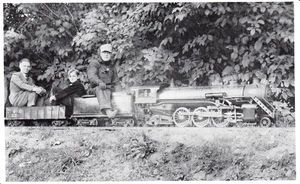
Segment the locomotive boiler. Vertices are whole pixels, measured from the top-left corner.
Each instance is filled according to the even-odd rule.
[[[159,86],[137,86],[130,88],[130,93],[124,92],[114,92],[112,95],[112,103],[114,108],[118,110],[117,117],[111,120],[106,116],[100,113],[98,102],[95,96],[88,95],[74,99],[73,113],[70,118],[65,116],[65,108],[61,106],[29,107],[6,107],[6,121],[12,123],[26,122],[27,121],[39,123],[52,124],[57,126],[69,123],[81,126],[174,126],[181,127],[192,126],[199,127],[212,126],[221,127],[249,124],[254,125],[258,124],[267,127],[271,125],[275,118],[275,109],[267,99],[270,89],[264,85],[221,85],[219,86],[181,87],[172,87],[162,88]]]

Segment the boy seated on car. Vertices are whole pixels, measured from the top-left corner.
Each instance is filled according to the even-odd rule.
[[[53,87],[51,91],[50,102],[53,105],[65,105],[66,107],[66,116],[70,116],[72,114],[73,110],[73,106],[74,98],[82,96],[86,94],[85,88],[84,87],[80,81],[79,76],[79,71],[75,69],[71,69],[68,73],[68,78],[70,82],[69,86],[63,89],[57,88],[58,87]]]

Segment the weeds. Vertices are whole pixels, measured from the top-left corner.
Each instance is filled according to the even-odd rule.
[[[127,158],[144,159],[145,159],[150,155],[157,151],[157,143],[148,137],[143,133],[142,135],[130,137],[128,143],[123,146],[124,153]]]
[[[9,158],[13,157],[13,156],[18,154],[24,151],[24,149],[23,148],[19,146],[18,148],[12,149],[10,151],[8,155]]]
[[[286,178],[289,179],[295,179],[296,174],[295,167],[295,153],[289,154],[290,153],[285,153],[287,154],[282,155],[279,160],[275,161],[270,159],[265,161],[262,165],[260,169],[261,173],[264,174],[268,174],[270,180],[274,180]]]
[[[62,161],[62,163],[59,170],[58,169],[58,173],[64,173],[70,169],[71,168],[75,166],[79,165],[83,163],[83,161],[75,157],[76,158],[74,158],[70,156],[68,157]]]

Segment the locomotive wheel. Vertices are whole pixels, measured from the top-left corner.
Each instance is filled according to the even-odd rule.
[[[75,121],[75,125],[80,127],[85,126],[98,126],[99,124],[98,120],[95,118],[91,119],[76,119]]]
[[[259,123],[260,126],[263,127],[270,127],[272,123],[271,119],[268,117],[262,117]]]
[[[49,124],[49,122],[40,120],[35,120],[37,121],[34,121],[31,123],[35,126],[48,126]]]
[[[222,118],[218,117],[212,117],[211,120],[214,126],[220,128],[222,128],[228,126],[229,122],[230,124],[230,120],[229,118],[225,118],[221,117]],[[219,110],[210,110],[215,112]]]
[[[15,127],[18,126],[24,126],[25,125],[25,121],[14,120],[10,120],[8,121],[7,122],[7,126]]]
[[[127,127],[134,127],[135,123],[134,119],[127,119],[125,120],[124,121],[124,126]]]
[[[51,122],[52,127],[53,126],[58,126],[56,127],[62,126],[66,126],[67,125],[67,121],[61,120],[55,120]]]
[[[219,128],[227,127],[230,122],[229,119],[219,118],[211,118],[213,125]]]
[[[159,124],[160,120],[160,119],[159,115],[155,115],[153,116],[147,121],[146,125],[151,126],[157,126]]]
[[[75,121],[77,126],[81,126],[79,127],[84,126],[88,126],[90,124],[90,120],[88,119],[76,119],[76,121]]]
[[[173,126],[174,124],[173,125],[171,117],[164,115],[154,115],[147,121],[146,125],[151,127],[156,126]]]
[[[208,112],[207,108],[203,107],[199,107],[195,109],[192,116],[192,120],[193,124],[197,127],[203,127],[207,126],[210,122],[208,117],[205,117],[201,116],[201,112],[202,113]]]
[[[90,120],[90,122],[89,126],[98,126],[99,122],[98,124],[98,119],[94,118]]]
[[[172,117],[173,119],[173,121],[177,127],[185,127],[190,123],[191,119],[190,113],[189,109],[188,109],[184,107],[181,107],[179,108],[174,112]]]

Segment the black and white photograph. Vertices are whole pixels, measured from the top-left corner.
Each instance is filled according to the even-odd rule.
[[[173,2],[169,1],[145,2],[116,1],[112,2],[41,2],[21,2],[5,1],[2,5],[2,55],[3,63],[1,67],[2,121],[2,172],[0,178],[0,183],[19,182],[176,182],[182,181],[195,182],[258,182],[268,182],[275,181],[295,183],[299,180],[296,161],[296,119],[295,82],[296,74],[295,61],[297,50],[295,13],[300,1],[265,1],[255,2],[213,1]]]

